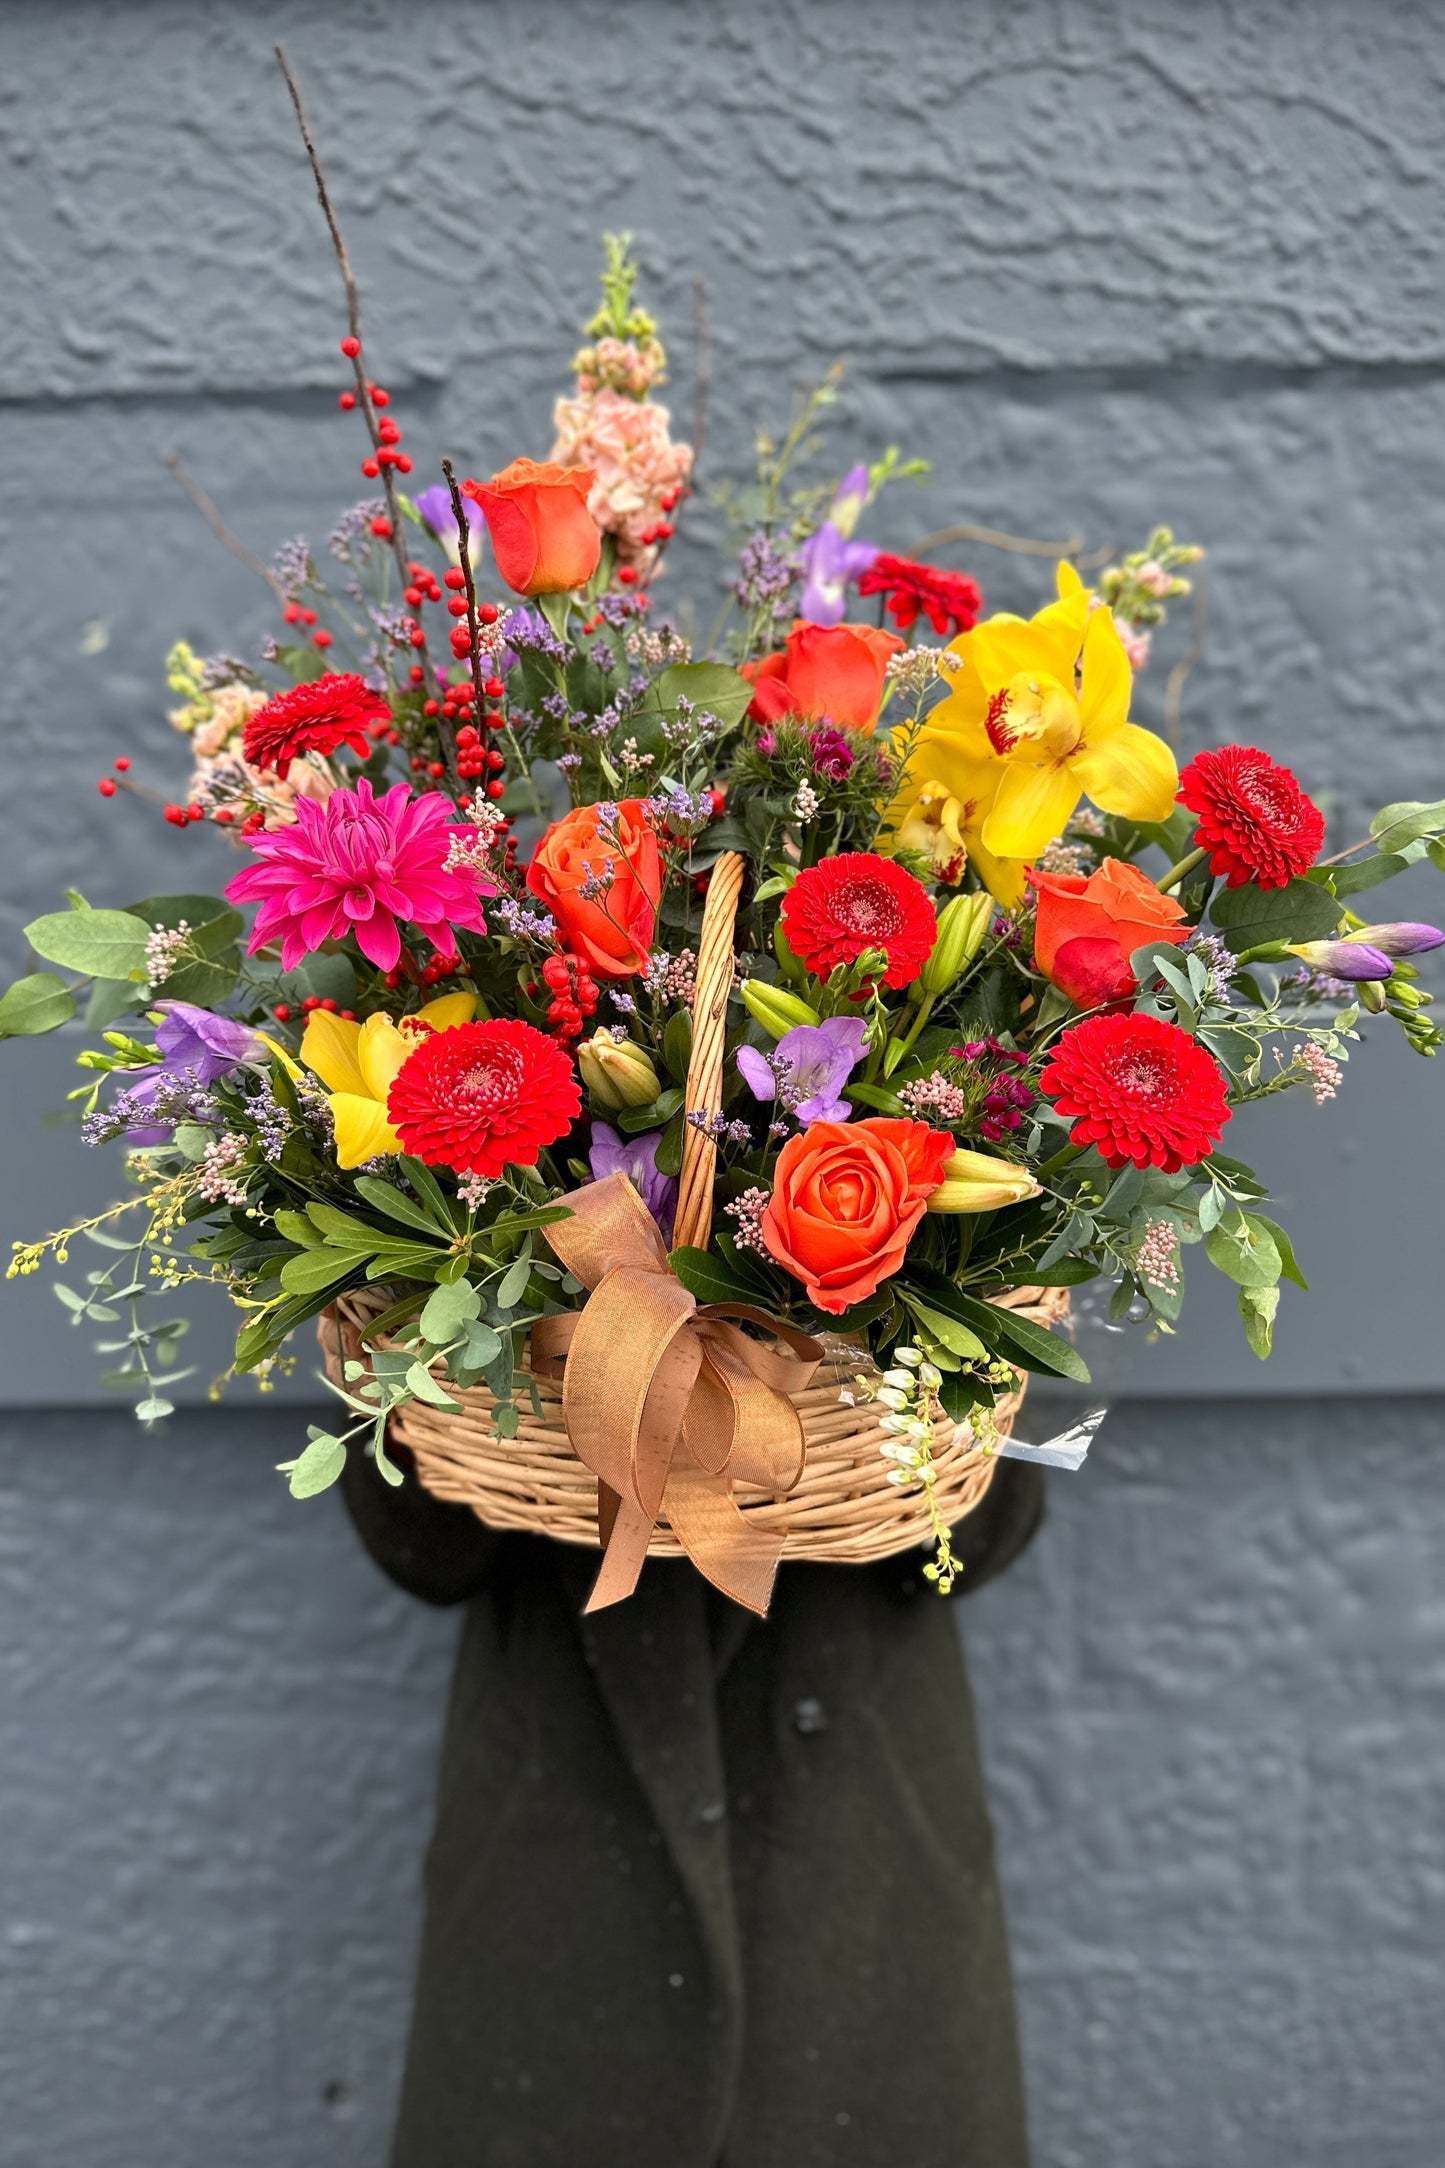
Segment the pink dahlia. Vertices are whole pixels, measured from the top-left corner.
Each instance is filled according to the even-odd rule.
[[[406,784],[398,784],[378,799],[365,777],[353,789],[336,789],[324,803],[298,797],[295,825],[251,839],[260,863],[248,866],[227,885],[228,900],[260,904],[249,945],[251,954],[279,938],[285,970],[325,943],[353,933],[363,954],[381,970],[395,969],[402,951],[398,920],[415,925],[445,957],[456,955],[454,928],[485,931],[480,896],[495,889],[473,870],[447,870],[453,831],[448,800],[435,793],[412,799]]]

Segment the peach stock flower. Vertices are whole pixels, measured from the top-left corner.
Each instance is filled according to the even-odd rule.
[[[670,440],[668,408],[630,397],[606,382],[597,389],[557,400],[554,412],[555,440],[550,457],[564,466],[590,469],[595,477],[587,505],[598,527],[615,538],[619,562],[646,568],[656,554],[649,537],[692,471],[693,448]]]

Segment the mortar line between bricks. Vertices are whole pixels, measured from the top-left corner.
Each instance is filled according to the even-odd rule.
[[[1405,388],[1445,380],[1445,355],[1419,360],[1334,359],[1317,363],[1285,363],[1252,358],[1069,364],[986,363],[974,368],[965,363],[934,364],[923,358],[872,365],[855,356],[854,383],[902,387],[950,386],[1038,398],[1083,392],[1138,394],[1184,387],[1217,399],[1319,387],[1371,390]],[[87,406],[176,412],[202,408],[263,409],[307,418],[335,407],[335,388],[332,384],[283,386],[105,387],[34,393],[0,389],[0,412],[69,414]],[[391,371],[392,388],[414,402],[439,399],[454,380],[453,376],[407,376]]]

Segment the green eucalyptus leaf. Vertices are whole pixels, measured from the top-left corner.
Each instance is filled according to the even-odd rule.
[[[1266,1225],[1253,1215],[1240,1215],[1241,1225],[1222,1223],[1209,1231],[1204,1248],[1212,1264],[1243,1288],[1258,1288],[1273,1285],[1280,1277],[1283,1259]]]
[[[523,1256],[514,1261],[504,1275],[496,1294],[496,1304],[501,1311],[511,1311],[521,1302],[531,1275],[531,1256]]]
[[[465,1326],[465,1358],[468,1368],[486,1371],[497,1360],[502,1348],[501,1336],[489,1326],[474,1319]]]
[[[0,999],[0,1037],[43,1035],[69,1021],[77,1011],[74,997],[61,980],[49,973],[35,973],[22,978],[11,985]]]
[[[137,1013],[149,1005],[149,993],[145,984],[129,979],[100,979],[95,980],[91,988],[84,1021],[90,1030],[102,1029],[126,1015]]]
[[[428,1299],[420,1317],[420,1327],[424,1338],[434,1346],[448,1345],[459,1336],[467,1324],[480,1317],[481,1297],[476,1287],[464,1279],[438,1287]]]
[[[23,931],[32,949],[44,959],[98,978],[123,979],[144,968],[147,943],[151,930],[150,924],[124,911],[88,909],[47,914],[31,922]]]
[[[460,1404],[446,1393],[425,1365],[416,1360],[410,1366],[406,1374],[406,1383],[413,1395],[428,1404],[450,1411],[458,1411]]]
[[[1279,1224],[1261,1214],[1250,1214],[1250,1219],[1265,1230],[1273,1241],[1280,1260],[1280,1275],[1308,1292],[1309,1285],[1298,1265],[1290,1237]]]
[[[1280,1299],[1280,1290],[1277,1284],[1261,1287],[1239,1287],[1238,1302],[1248,1344],[1261,1360],[1267,1359],[1272,1351],[1273,1326]]]
[[[344,1440],[336,1436],[318,1431],[313,1426],[310,1441],[297,1460],[283,1466],[281,1472],[288,1474],[288,1486],[292,1497],[303,1499],[320,1493],[335,1484],[345,1467],[347,1450]]]

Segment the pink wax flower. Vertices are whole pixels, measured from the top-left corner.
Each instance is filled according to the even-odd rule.
[[[228,900],[260,904],[249,946],[251,953],[279,938],[287,971],[326,942],[354,934],[363,954],[382,971],[394,969],[402,952],[398,920],[415,925],[444,956],[456,955],[453,927],[485,931],[480,896],[496,891],[477,871],[446,867],[453,833],[448,800],[436,792],[415,799],[401,783],[378,799],[364,777],[354,789],[336,789],[323,804],[298,797],[295,825],[251,839],[260,863],[248,866],[227,885]]]

